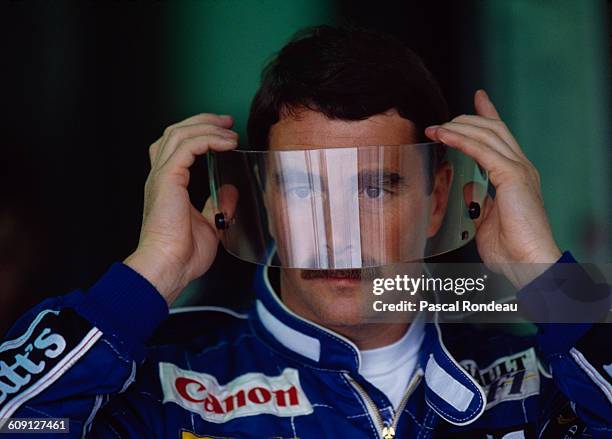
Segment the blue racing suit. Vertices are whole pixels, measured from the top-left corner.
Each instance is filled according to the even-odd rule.
[[[416,371],[396,411],[386,396],[360,375],[360,354],[353,342],[294,314],[278,299],[263,267],[256,280],[257,300],[250,312],[243,314],[223,308],[199,307],[169,311],[164,300],[150,283],[127,266],[117,263],[87,292],[80,291],[47,300],[28,312],[14,325],[0,349],[0,423],[10,418],[70,418],[70,432],[57,437],[144,438],[433,438],[528,438],[611,437],[612,403],[610,333],[606,324],[540,325],[538,335],[517,336],[482,325],[428,323]],[[565,263],[575,263],[569,252],[561,260],[524,289],[523,295],[553,285],[557,294],[565,294],[564,285],[554,284],[554,274]],[[582,285],[592,282],[584,272]]]

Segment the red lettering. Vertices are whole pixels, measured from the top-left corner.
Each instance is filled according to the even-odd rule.
[[[246,399],[244,390],[241,390],[234,395],[231,395],[224,400],[223,402],[225,406],[225,411],[228,412],[233,410],[236,408],[242,407],[246,405]]]
[[[211,394],[210,393],[204,402],[204,410],[210,412],[221,414],[225,413],[224,412],[222,407],[220,403],[217,398],[213,395]]]
[[[187,386],[191,384],[195,384],[198,386],[197,391],[200,392],[205,392],[206,388],[203,384],[195,380],[188,378],[180,377],[175,380],[175,386],[179,394],[185,399],[191,402],[203,402],[206,398],[200,399],[194,399],[187,391]]]
[[[207,391],[206,386],[201,382],[194,379],[183,377],[178,377],[175,381],[175,387],[179,395],[187,401],[195,403],[202,403],[204,411],[219,414],[225,414],[247,405],[247,401],[256,404],[265,404],[271,401],[273,395],[276,403],[278,407],[299,406],[299,394],[296,386],[292,386],[285,390],[273,390],[263,387],[255,387],[249,390],[247,394],[245,390],[240,390],[221,401],[214,395]]]
[[[271,394],[269,390],[262,387],[255,387],[248,392],[248,398],[251,402],[259,404],[263,404],[268,402],[271,398]]]
[[[288,406],[286,396],[288,396],[289,401],[289,405],[294,406],[299,404],[297,387],[293,386],[287,390],[275,390],[273,393],[275,394],[277,406],[283,407]]]

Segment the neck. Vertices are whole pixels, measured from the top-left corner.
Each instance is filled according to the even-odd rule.
[[[322,297],[317,297],[317,293],[301,292],[281,270],[280,283],[281,299],[288,308],[300,317],[324,327],[347,338],[357,346],[359,350],[373,349],[389,345],[400,339],[406,332],[410,323],[365,323],[358,318],[345,315],[341,315],[344,307],[334,305],[333,301],[312,300],[313,298],[322,299]],[[358,308],[358,304],[353,303],[349,308]],[[357,301],[361,298],[357,297],[352,300]],[[323,294],[334,294],[325,291]]]
[[[325,326],[329,329],[349,339],[357,346],[359,350],[366,350],[380,348],[391,344],[399,340],[405,334],[409,327],[409,323],[372,323],[372,324],[332,326],[333,325]]]

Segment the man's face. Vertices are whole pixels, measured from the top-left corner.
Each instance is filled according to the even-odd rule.
[[[451,175],[450,167],[443,167],[436,173],[433,193],[426,190],[429,178],[426,174],[423,153],[416,148],[366,148],[359,150],[345,147],[376,145],[403,145],[416,143],[418,138],[414,124],[391,111],[358,121],[332,120],[317,112],[304,109],[295,115],[285,116],[269,130],[269,150],[310,150],[271,156],[267,169],[265,196],[271,228],[277,244],[279,256],[284,265],[328,267],[334,270],[282,269],[282,298],[290,307],[299,309],[304,316],[327,326],[359,324],[365,299],[362,286],[378,273],[376,269],[347,269],[351,267],[383,265],[401,260],[417,259],[423,256],[427,238],[433,236],[439,228],[444,214]]]

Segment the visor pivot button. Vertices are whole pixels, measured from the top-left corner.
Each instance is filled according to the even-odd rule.
[[[215,219],[215,225],[218,230],[223,230],[227,229],[229,224],[227,222],[225,218],[225,216],[222,212],[218,212],[220,213],[215,214],[214,221]]]
[[[480,217],[480,207],[479,203],[475,202],[471,202],[468,208],[468,212],[470,219],[474,220]]]

